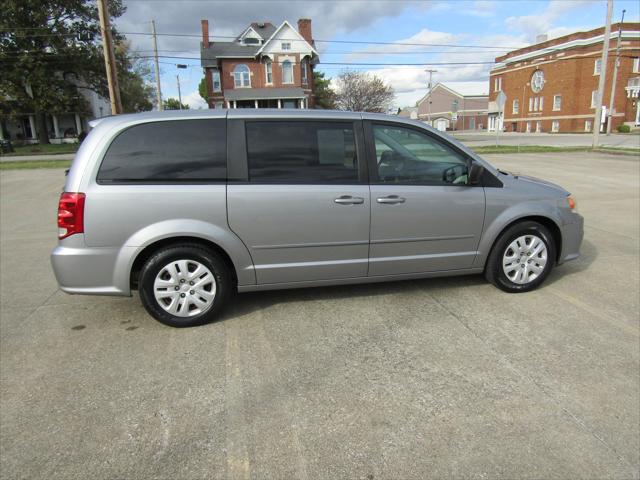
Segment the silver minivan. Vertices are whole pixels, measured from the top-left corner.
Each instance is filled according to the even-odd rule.
[[[328,111],[240,109],[160,112],[114,116],[97,121],[74,158],[58,208],[59,244],[52,253],[52,266],[61,289],[71,294],[130,295],[136,288],[147,311],[160,322],[179,327],[211,322],[234,292],[359,283],[483,273],[489,281],[506,292],[527,292],[541,284],[555,265],[578,257],[583,234],[583,222],[568,191],[548,182],[497,170],[459,142],[417,121],[376,114]]]

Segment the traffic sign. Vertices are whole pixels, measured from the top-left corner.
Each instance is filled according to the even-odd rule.
[[[499,111],[500,112],[502,112],[506,103],[507,98],[503,91],[500,91],[497,96],[496,101]]]

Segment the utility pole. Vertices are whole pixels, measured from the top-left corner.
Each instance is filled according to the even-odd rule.
[[[620,57],[621,38],[622,32],[622,25],[624,21],[624,17],[626,10],[623,9],[622,13],[622,17],[619,25],[617,42],[616,47],[616,56],[613,73],[609,108],[607,114],[608,121],[607,122],[607,127],[606,134],[610,136],[612,125],[613,114],[615,106],[615,94],[617,79],[617,74],[619,65]]]
[[[112,114],[115,115],[122,113],[122,107],[118,83],[116,66],[110,27],[109,20],[109,15],[106,0],[97,0],[103,48],[110,101]]]
[[[155,20],[152,20],[151,23],[152,23],[153,43],[154,52],[155,74],[157,90],[157,102],[159,111],[163,110],[162,98],[160,78],[159,64],[158,60],[157,39],[156,35]]]
[[[595,112],[593,124],[593,142],[592,147],[596,149],[599,145],[599,136],[601,123],[603,98],[606,76],[611,27],[611,22],[613,6],[613,0],[607,0],[607,15],[603,43],[603,47],[601,59],[601,65],[599,83],[597,94],[596,110]]]
[[[182,106],[181,93],[180,83],[179,74],[176,75],[178,92],[179,102],[179,109],[182,110]]]
[[[434,69],[426,69],[425,72],[429,74],[428,91],[428,123],[431,127],[431,100],[432,80],[432,75],[438,71]]]

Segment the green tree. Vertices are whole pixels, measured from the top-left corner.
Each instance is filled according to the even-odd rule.
[[[326,109],[335,109],[336,107],[335,100],[336,102],[336,95],[330,85],[330,79],[325,79],[325,75],[324,72],[314,72],[314,91],[315,101],[317,108]]]
[[[130,42],[126,39],[119,42],[116,46],[115,50],[116,60],[119,65],[118,74],[118,78],[122,105],[124,113],[131,113],[143,111],[148,111],[152,109],[156,90],[152,83],[153,69],[150,60],[139,58],[136,53],[130,50]]]
[[[186,110],[190,108],[188,104],[180,103],[178,99],[174,98],[167,98],[163,103],[164,109],[167,110],[177,110],[181,109]]]
[[[208,99],[206,85],[206,78],[203,77],[199,84],[198,89],[198,91],[202,99],[208,104]]]

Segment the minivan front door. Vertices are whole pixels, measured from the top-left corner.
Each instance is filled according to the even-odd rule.
[[[371,235],[369,276],[391,275],[466,269],[471,267],[475,257],[484,221],[485,199],[483,187],[466,185],[468,161],[462,154],[420,129],[398,124],[367,122],[366,127],[370,161],[371,181]]]
[[[253,260],[258,284],[268,284],[366,277],[368,262],[370,199],[366,176],[361,121],[307,121],[302,119],[280,120],[247,120],[243,122],[229,121],[244,124],[237,143],[246,146],[246,150],[238,153],[239,158],[230,158],[230,162],[246,162],[246,181],[229,181],[227,191],[229,225],[248,247]],[[229,131],[239,133],[235,125]]]

